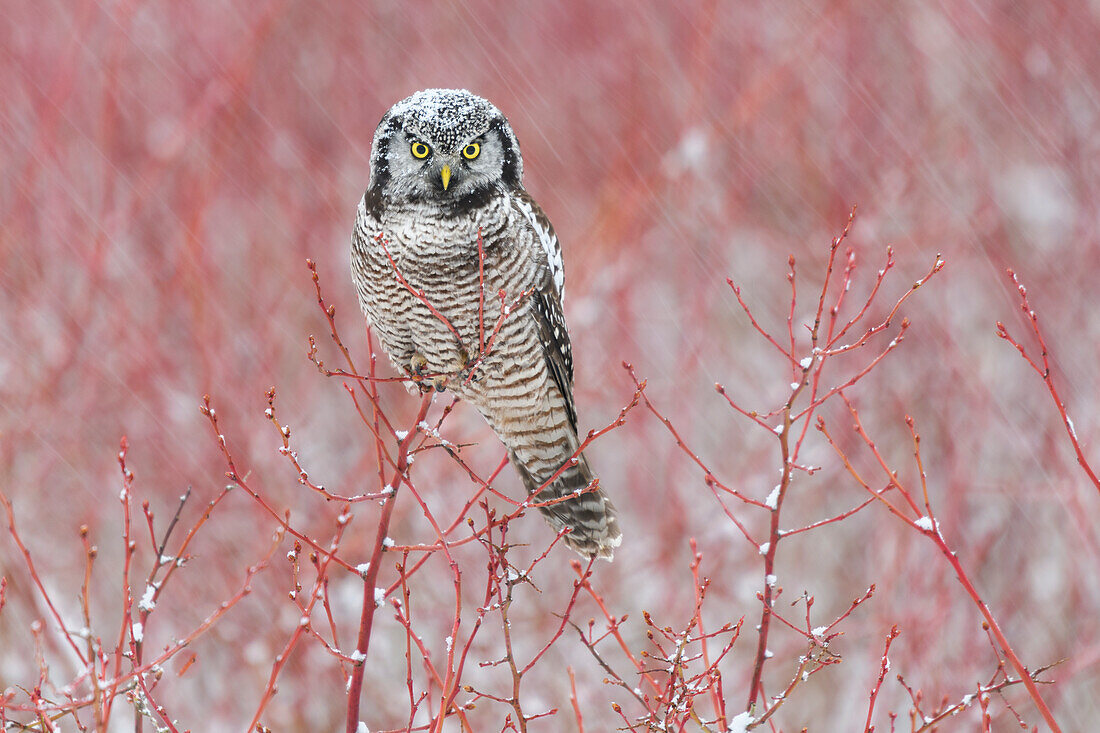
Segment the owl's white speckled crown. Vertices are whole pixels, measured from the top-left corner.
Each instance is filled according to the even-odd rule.
[[[426,89],[418,92],[395,104],[391,110],[391,114],[403,116],[406,129],[413,129],[436,144],[442,152],[453,153],[467,138],[485,131],[493,119],[503,117],[502,113],[489,101],[466,90],[444,89]]]
[[[443,156],[455,156],[462,147],[479,136],[495,132],[499,136],[502,160],[498,179],[507,186],[521,187],[523,168],[519,143],[507,119],[497,107],[487,100],[464,89],[427,89],[415,93],[393,105],[382,118],[375,132],[372,148],[371,165],[371,188],[381,194],[397,169],[391,167],[388,158],[390,141],[400,133],[408,139],[419,140],[430,145],[433,151]]]

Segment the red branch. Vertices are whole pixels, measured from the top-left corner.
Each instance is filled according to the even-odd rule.
[[[359,709],[363,678],[363,664],[367,657],[376,607],[376,585],[383,552],[399,486],[408,469],[409,448],[416,434],[416,426],[425,419],[432,400],[432,392],[422,395],[420,407],[411,428],[399,444],[396,468],[389,485],[393,490],[385,501],[378,524],[369,565],[363,576],[364,590],[362,611],[352,673],[348,686],[348,700],[345,733],[356,733],[359,719]]]
[[[889,671],[890,667],[889,654],[890,647],[893,641],[901,633],[895,624],[887,635],[881,662],[879,674],[869,696],[869,700],[868,711],[864,729],[865,733],[872,733],[873,727],[871,722],[877,697],[886,675]]]
[[[998,321],[996,325],[998,336],[1012,344],[1032,369],[1039,374],[1045,384],[1063,424],[1079,464],[1096,489],[1100,492],[1100,480],[1086,458],[1078,440],[1074,424],[1054,384],[1047,346],[1038,322],[1038,317],[1029,302],[1026,288],[1020,283],[1015,273],[1011,268],[1006,271],[1020,295],[1020,307],[1028,321],[1030,327],[1039,346],[1040,351],[1038,363],[1031,357],[1026,348],[1011,336],[1003,323]]]
[[[868,491],[892,513],[911,527],[930,539],[953,570],[960,584],[984,618],[1006,657],[1020,676],[1033,702],[1053,732],[1057,733],[1061,730],[1044,700],[1032,675],[1016,654],[992,612],[982,598],[970,578],[957,554],[952,550],[941,533],[938,523],[932,515],[923,516],[913,492],[901,482],[896,471],[891,469],[864,428],[857,411],[850,401],[845,400],[854,423],[856,432],[867,446],[892,486],[898,490],[911,511],[918,516],[912,518],[906,510],[889,501],[879,492],[875,492],[857,472],[846,454],[828,432],[823,421],[819,418],[818,429],[822,432],[849,472],[864,489]],[[919,455],[919,442],[914,428],[915,452]]]

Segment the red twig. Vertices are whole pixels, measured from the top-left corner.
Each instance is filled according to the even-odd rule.
[[[58,629],[70,648],[74,652],[82,667],[86,667],[90,664],[88,659],[77,645],[42,582],[29,550],[23,542],[16,528],[14,510],[12,503],[2,491],[0,491],[0,502],[3,506],[7,515],[9,532],[21,553],[31,579],[48,609]]]
[[[253,717],[247,730],[255,730],[266,707],[276,692],[276,683],[292,652],[304,635],[310,632],[312,612],[317,600],[321,598],[327,579],[328,566],[332,561],[351,517],[349,505],[345,505],[336,521],[337,527],[330,548],[330,553],[324,556],[317,564],[317,576],[308,601],[302,609],[299,621],[272,666],[268,681]]]
[[[872,720],[876,700],[886,675],[890,669],[889,651],[893,640],[901,633],[895,624],[887,635],[881,662],[879,674],[869,696],[869,700],[868,711],[864,729],[865,733],[870,733],[873,731]]]
[[[315,540],[290,525],[288,519],[276,511],[258,491],[253,488],[237,468],[235,459],[229,450],[225,437],[218,428],[218,417],[209,395],[204,395],[200,410],[208,419],[217,439],[220,450],[229,470],[224,474],[233,484],[227,485],[219,495],[208,506],[203,516],[205,520],[216,505],[237,485],[241,488],[260,505],[263,510],[277,522],[283,530],[322,555],[331,554],[330,550],[324,547]],[[354,568],[338,556],[334,556],[334,561],[339,565],[354,572]],[[185,542],[189,542],[194,530]]]
[[[1020,295],[1020,307],[1024,314],[1039,346],[1040,351],[1038,363],[1033,359],[1024,346],[1012,337],[1003,323],[999,321],[996,323],[997,335],[1014,346],[1031,368],[1040,375],[1054,403],[1075,453],[1078,463],[1096,489],[1100,492],[1100,480],[1086,458],[1079,442],[1073,422],[1054,384],[1047,346],[1038,322],[1038,316],[1029,303],[1027,289],[1020,283],[1013,269],[1008,269],[1007,273]]]
[[[947,543],[933,517],[922,515],[912,491],[900,482],[896,472],[890,468],[864,428],[857,411],[852,403],[845,400],[855,424],[856,432],[868,447],[890,482],[899,492],[912,512],[918,515],[915,519],[902,508],[890,502],[879,492],[873,491],[855,469],[845,453],[827,432],[823,421],[819,419],[818,426],[849,472],[864,489],[868,491],[898,518],[930,539],[953,570],[960,584],[982,615],[1008,660],[1019,675],[1033,702],[1052,731],[1059,733],[1060,729],[1042,696],[1034,679],[1013,649],[991,610],[981,597],[957,555]],[[919,455],[919,440],[915,438],[915,452]]]
[[[576,691],[576,684],[574,672],[572,666],[568,666],[567,671],[570,682],[570,701],[573,709],[577,727],[577,733],[584,733],[584,729],[583,718]]]

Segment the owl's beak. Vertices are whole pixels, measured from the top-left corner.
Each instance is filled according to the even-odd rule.
[[[451,176],[451,170],[449,165],[444,165],[441,170],[441,174],[442,182],[444,190],[447,190]]]

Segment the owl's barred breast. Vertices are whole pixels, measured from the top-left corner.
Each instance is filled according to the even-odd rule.
[[[424,371],[431,374],[453,374],[446,388],[480,408],[487,394],[504,406],[530,410],[542,399],[552,401],[546,391],[547,371],[535,327],[529,315],[530,297],[524,298],[502,319],[501,290],[505,305],[512,305],[535,286],[540,276],[539,264],[532,256],[534,235],[520,226],[509,198],[499,194],[471,216],[449,217],[416,205],[390,206],[379,219],[369,215],[361,205],[357,223],[354,263],[361,304],[384,347],[399,369],[407,369],[414,353],[428,360]],[[488,342],[498,322],[502,323],[490,350],[477,367],[475,380],[464,381],[456,372],[463,362],[477,359],[482,337]],[[396,278],[395,267],[411,288],[423,292],[426,300],[458,331],[465,355],[450,328]],[[478,230],[484,258],[479,276]],[[483,315],[483,330],[478,327],[479,308]]]

